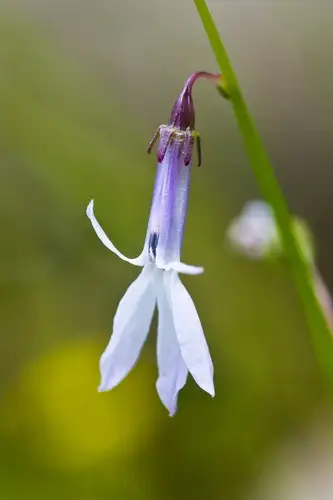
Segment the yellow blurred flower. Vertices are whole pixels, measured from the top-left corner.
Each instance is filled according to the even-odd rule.
[[[154,386],[151,382],[153,378],[145,363],[141,362],[133,375],[116,389],[104,394],[97,393],[97,388],[99,381],[98,360],[101,348],[95,343],[81,341],[68,343],[49,355],[31,363],[24,368],[17,385],[10,393],[4,404],[4,419],[0,424],[4,432],[14,434],[23,429],[32,435],[35,448],[32,452],[38,453],[44,461],[66,468],[75,468],[87,466],[107,455],[113,454],[117,455],[130,453],[136,448],[142,445],[151,434],[156,418],[154,410]]]

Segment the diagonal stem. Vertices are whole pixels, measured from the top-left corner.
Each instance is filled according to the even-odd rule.
[[[294,278],[299,295],[303,305],[311,335],[312,344],[322,370],[328,381],[333,384],[333,343],[329,327],[315,293],[312,271],[304,258],[300,247],[293,230],[292,220],[284,197],[253,119],[249,111],[239,85],[233,68],[216,26],[205,0],[193,0],[221,71],[225,78],[228,91],[243,141],[244,146],[249,158],[260,189],[264,198],[272,207],[276,223]]]

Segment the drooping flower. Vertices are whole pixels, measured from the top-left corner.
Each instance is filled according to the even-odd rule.
[[[196,141],[198,154],[198,163],[201,164],[200,136],[195,132],[195,115],[192,97],[192,85],[200,76],[217,81],[220,76],[198,71],[189,77],[174,105],[168,125],[161,125],[155,134],[148,148],[149,153],[158,139],[158,159],[156,179],[147,231],[143,251],[137,258],[129,259],[116,249],[99,224],[93,212],[93,201],[88,205],[87,214],[98,236],[105,246],[122,259],[134,265],[144,267],[140,275],[130,286],[121,300],[114,318],[112,335],[108,345],[100,360],[101,381],[99,391],[109,391],[123,380],[136,363],[148,333],[156,304],[158,309],[157,356],[158,371],[157,391],[161,400],[172,416],[176,412],[178,393],[184,386],[189,372],[200,387],[214,397],[213,365],[200,320],[194,304],[189,294],[180,280],[178,273],[199,274],[203,272],[203,268],[185,264],[180,261],[180,257],[187,207],[193,148]]]

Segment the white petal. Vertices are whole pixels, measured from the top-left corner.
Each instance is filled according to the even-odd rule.
[[[157,290],[158,320],[157,349],[157,356],[159,376],[156,385],[159,396],[162,402],[169,412],[170,416],[174,415],[177,409],[177,403],[178,393],[184,386],[187,380],[188,370],[182,358],[174,326],[171,308],[168,298],[170,291],[170,283],[171,273],[167,273],[159,272],[158,281],[156,284]]]
[[[192,275],[196,275],[200,274],[204,272],[204,268],[198,266],[188,265],[178,261],[177,261],[169,263],[165,267],[164,265],[165,270],[173,270],[179,273],[187,274]],[[159,267],[157,261],[156,263],[157,267]]]
[[[171,283],[170,298],[175,329],[183,360],[198,385],[204,390],[213,396],[215,395],[213,378],[213,366],[209,351],[200,321],[194,304],[189,294],[184,286],[175,272],[171,272]]]
[[[142,271],[139,276],[130,286],[121,300],[114,318],[112,336],[106,349],[102,355],[100,360],[101,382],[99,389],[101,391],[109,390],[121,382],[133,367],[137,360],[148,333],[153,314],[156,301],[153,278],[154,268],[148,264]]]
[[[313,274],[313,280],[315,288],[316,295],[325,315],[327,322],[330,328],[333,329],[333,301],[329,291],[323,279],[318,270],[314,267]]]
[[[113,244],[109,239],[104,231],[98,222],[93,212],[94,202],[95,201],[91,200],[87,208],[86,213],[91,222],[94,229],[97,235],[104,245],[110,250],[123,260],[137,266],[144,266],[147,262],[148,259],[144,258],[145,253],[143,252],[136,258],[131,259],[123,255]]]
[[[264,217],[270,219],[272,218],[272,210],[271,206],[264,201],[259,199],[255,199],[246,203],[243,209],[242,213],[247,216],[257,216]]]

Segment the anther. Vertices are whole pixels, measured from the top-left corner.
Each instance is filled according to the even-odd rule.
[[[155,259],[156,259],[156,254],[159,236],[158,233],[154,232],[150,234],[148,245],[148,251],[151,256]]]
[[[148,146],[148,147],[147,151],[149,155],[150,154],[156,142],[160,135],[160,133],[161,125],[156,131],[151,140]]]

